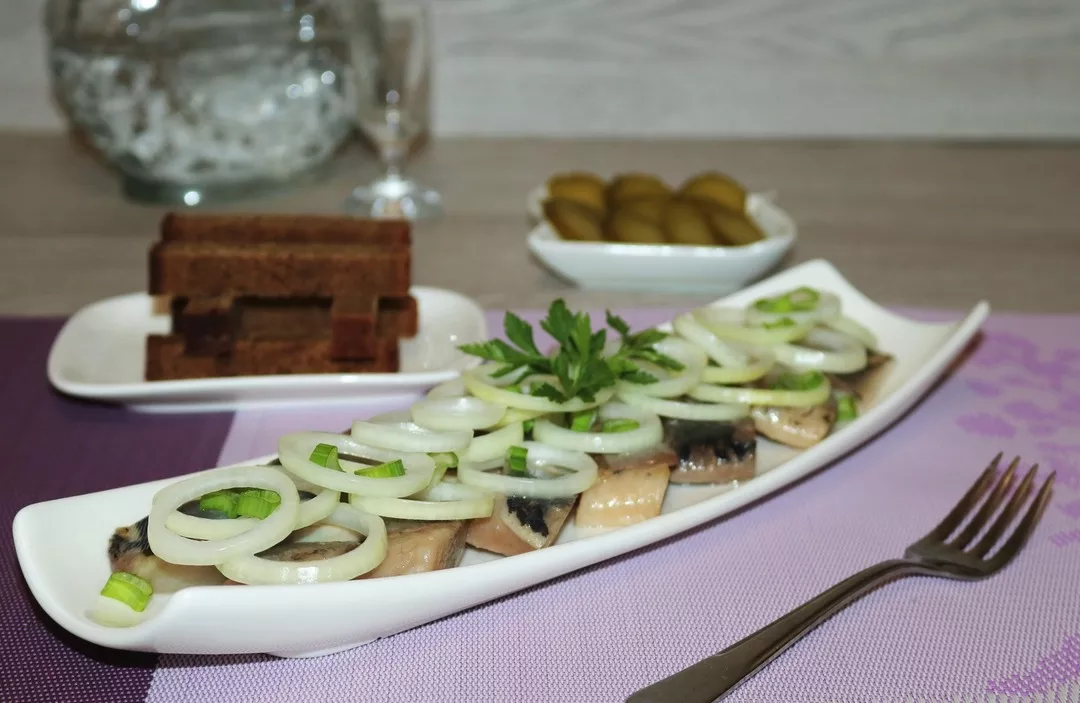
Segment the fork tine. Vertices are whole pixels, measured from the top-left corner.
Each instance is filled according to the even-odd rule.
[[[998,481],[977,514],[968,524],[958,537],[953,540],[949,545],[962,550],[974,539],[990,520],[1003,501],[1008,491],[1011,487],[1015,471],[1020,462],[1020,457],[1016,456]]]
[[[1057,473],[1053,471],[1044,483],[1029,509],[1011,536],[994,556],[988,562],[991,569],[996,570],[1006,565],[1019,551],[1031,536],[1052,494],[1052,487]]]
[[[1012,522],[1029,495],[1038,469],[1038,464],[1034,464],[1023,478],[1013,497],[1005,507],[998,518],[973,550],[973,554],[981,558],[985,557],[1001,537]]]
[[[933,529],[924,539],[942,541],[952,533],[983,495],[997,471],[1002,455],[1000,451],[988,467],[942,522]]]

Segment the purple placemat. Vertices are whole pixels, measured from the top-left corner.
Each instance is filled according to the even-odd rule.
[[[343,654],[312,660],[279,660],[262,656],[204,657],[163,655],[155,662],[118,653],[104,663],[32,617],[8,541],[0,548],[11,583],[2,582],[4,642],[0,647],[0,700],[291,701],[613,701],[744,636],[857,569],[893,555],[935,523],[1000,447],[1058,472],[1057,492],[1035,539],[1009,569],[989,581],[971,584],[912,578],[881,589],[840,614],[732,695],[730,701],[1062,701],[1080,698],[1080,317],[994,316],[978,349],[916,410],[889,432],[841,462],[750,509],[666,543]],[[0,498],[6,511],[35,500],[173,474],[210,463],[190,447],[192,436],[217,441],[214,457],[222,463],[272,451],[278,433],[299,427],[338,430],[353,417],[347,410],[240,412],[223,442],[228,416],[148,417],[76,405],[50,397],[40,377],[44,345],[54,327],[40,327],[40,346],[17,357],[5,349],[5,367],[21,379],[4,378],[5,398],[20,397],[20,413],[0,413],[0,427],[24,449],[12,466],[30,466],[43,440],[85,424],[69,446],[94,446],[93,479],[62,473],[49,484],[27,477],[27,492]],[[670,318],[670,310],[627,312],[636,327]],[[22,616],[13,621],[6,604],[14,601]],[[134,445],[145,449],[136,462],[127,456]],[[46,669],[68,672],[44,682]],[[9,648],[11,627],[21,639]]]

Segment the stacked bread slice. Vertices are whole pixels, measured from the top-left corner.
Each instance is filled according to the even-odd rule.
[[[409,294],[411,274],[411,234],[408,222],[323,216],[170,214],[162,221],[160,239],[150,252],[150,293],[170,302],[171,334],[148,336],[146,374],[148,380],[275,374],[395,372],[399,370],[399,340],[417,334],[418,312],[416,300]]]

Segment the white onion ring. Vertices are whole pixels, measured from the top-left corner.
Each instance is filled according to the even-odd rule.
[[[751,382],[763,377],[775,366],[776,360],[772,353],[763,349],[759,349],[754,351],[747,366],[739,368],[727,367],[706,366],[702,374],[702,381],[706,383],[727,384],[734,384]]]
[[[540,411],[531,411],[512,408],[509,408],[499,422],[492,426],[494,428],[499,428],[518,423],[522,423],[540,417],[548,413]]]
[[[459,460],[473,463],[484,462],[498,458],[503,458],[510,447],[521,443],[524,439],[524,430],[523,423],[519,422],[498,429],[485,435],[475,436],[469,446],[458,454]]]
[[[584,452],[592,454],[616,454],[633,452],[660,444],[663,438],[663,427],[660,419],[656,414],[619,403],[609,403],[599,409],[600,420],[619,419],[629,419],[637,421],[640,426],[636,429],[624,432],[577,432],[555,424],[547,419],[537,419],[533,434],[536,441],[557,448]]]
[[[703,401],[717,403],[740,403],[758,406],[785,407],[809,407],[819,405],[827,400],[831,393],[831,386],[826,378],[817,387],[807,390],[786,390],[722,386],[703,384],[690,392],[690,397]]]
[[[262,521],[254,518],[216,519],[202,518],[177,511],[172,512],[166,520],[166,527],[177,535],[198,540],[216,540],[228,538],[246,532],[256,526]],[[310,492],[315,494],[313,498],[300,502],[296,520],[293,529],[301,529],[328,517],[340,502],[340,492],[335,490],[315,485]],[[289,475],[295,484],[308,483],[298,477]],[[307,490],[303,486],[297,485],[298,490]]]
[[[619,398],[628,405],[665,417],[678,419],[725,422],[742,418],[749,414],[749,407],[743,404],[709,404],[691,403],[653,397],[624,391],[619,391]]]
[[[354,506],[373,514],[391,518],[417,520],[463,520],[490,517],[494,508],[494,497],[491,493],[472,486],[454,482],[443,481],[419,493],[405,499],[349,495],[349,502]]]
[[[803,342],[832,349],[832,351],[826,351],[799,345],[779,345],[773,348],[773,352],[780,362],[792,367],[802,369],[814,369],[834,373],[852,373],[865,368],[867,361],[866,348],[856,339],[838,331],[822,328],[814,328],[805,338]]]
[[[466,396],[468,393],[462,378],[459,377],[438,385],[429,390],[425,397],[429,398],[436,398],[457,397]]]
[[[691,313],[684,313],[676,317],[672,324],[675,331],[681,336],[700,348],[710,358],[721,366],[740,368],[747,366],[750,362],[750,355],[728,343],[721,341],[713,332],[703,325]]]
[[[840,315],[841,307],[840,299],[834,294],[823,291],[817,291],[819,298],[814,309],[809,311],[797,311],[772,313],[759,310],[752,304],[747,306],[746,315],[747,321],[753,324],[758,324],[777,321],[787,318],[797,323],[818,322],[824,322],[834,319]],[[795,293],[794,289],[771,297],[778,297]]]
[[[218,469],[198,474],[165,487],[155,495],[149,515],[147,538],[154,555],[172,564],[207,566],[219,564],[231,558],[254,554],[278,543],[290,533],[295,525],[299,509],[299,494],[294,484],[286,475],[272,467],[260,466],[246,466]],[[166,520],[177,508],[190,501],[219,490],[243,487],[258,488],[277,492],[282,500],[276,509],[251,530],[225,539],[199,542],[173,533],[166,527]]]
[[[507,390],[494,384],[489,374],[500,366],[497,364],[487,364],[464,371],[463,377],[467,388],[471,394],[486,401],[517,409],[547,413],[560,412],[575,412],[598,406],[610,400],[614,393],[614,389],[610,388],[603,389],[597,393],[594,402],[589,403],[579,398],[574,398],[565,403],[557,403],[549,399]],[[549,380],[534,377],[531,382]],[[557,384],[557,379],[549,379],[553,383]]]
[[[675,372],[669,371],[649,362],[635,362],[642,370],[657,376],[659,380],[653,383],[642,384],[620,381],[617,387],[626,387],[632,392],[658,397],[674,397],[682,395],[701,382],[702,373],[707,363],[706,355],[698,346],[685,340],[674,337],[668,337],[653,346],[655,350],[682,363],[685,369]]]
[[[312,483],[343,492],[392,497],[403,497],[421,490],[431,482],[435,468],[435,461],[425,453],[405,453],[368,446],[348,435],[314,432],[299,432],[285,435],[279,439],[279,457],[282,464],[288,471]],[[339,458],[343,471],[325,467],[311,461],[310,455],[319,443],[330,444],[338,449],[339,454],[355,456],[380,462],[386,462],[401,458],[406,472],[404,476],[388,478],[375,478],[357,475],[351,471],[362,467],[356,463]]]
[[[390,411],[376,415],[368,419],[368,422],[380,424],[391,424],[412,423],[412,416],[409,409]]]
[[[439,432],[424,428],[412,422],[390,423],[378,423],[362,421],[355,421],[352,427],[351,436],[359,442],[389,450],[414,453],[429,453],[456,452],[467,447],[473,435],[471,430],[446,432]]]
[[[495,493],[542,499],[552,499],[570,497],[584,492],[595,482],[598,471],[596,462],[586,453],[559,449],[535,442],[526,442],[521,444],[527,451],[527,461],[530,466],[530,473],[538,473],[550,466],[569,469],[569,473],[553,478],[538,478],[514,476],[487,472],[466,462],[458,465],[458,477],[461,482]]]
[[[382,518],[362,511],[350,505],[340,504],[325,523],[356,531],[366,536],[364,541],[347,553],[325,559],[303,562],[276,561],[253,555],[235,558],[218,565],[218,570],[230,580],[251,585],[278,584],[305,584],[351,580],[375,568],[385,559],[388,543],[385,525]]]
[[[768,328],[758,325],[746,325],[744,311],[715,306],[696,309],[692,314],[697,321],[721,339],[760,346],[770,346],[794,341],[804,336],[813,326],[813,322],[797,323],[793,325]]]
[[[473,397],[464,396],[460,397],[429,398],[416,402],[411,408],[412,420],[421,427],[438,431],[473,431],[492,426],[499,422],[507,411],[506,406],[492,403]]]
[[[845,316],[841,316],[825,323],[829,327],[835,330],[848,335],[857,340],[869,349],[876,349],[878,346],[878,340],[875,334],[865,326],[850,317]]]

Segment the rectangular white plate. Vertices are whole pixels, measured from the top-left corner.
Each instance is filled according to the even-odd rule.
[[[142,292],[103,300],[81,309],[67,321],[55,340],[48,356],[47,373],[50,383],[62,393],[89,399],[127,404],[138,410],[161,412],[190,412],[232,409],[243,406],[341,402],[354,402],[361,398],[381,398],[418,393],[429,386],[457,377],[459,372],[476,361],[458,351],[458,345],[488,338],[484,313],[474,301],[453,291],[415,286],[409,291],[418,301],[419,331],[415,338],[401,340],[399,373],[277,375],[157,381],[145,381],[144,374],[146,337],[170,331],[170,317],[154,314],[152,297]]]
[[[398,577],[328,584],[243,587],[196,587],[152,599],[151,618],[129,629],[113,629],[96,625],[84,615],[110,572],[104,546],[113,529],[145,517],[155,492],[171,481],[156,482],[32,505],[18,512],[13,525],[18,559],[33,596],[53,619],[72,634],[101,645],[128,650],[209,654],[266,652],[282,656],[312,656],[354,647],[448,615],[670,537],[751,503],[826,465],[881,432],[921,398],[975,334],[990,310],[986,303],[978,303],[961,321],[949,324],[923,324],[899,317],[877,306],[851,287],[830,264],[818,260],[793,268],[724,300],[742,306],[757,298],[806,284],[839,294],[847,314],[867,325],[897,362],[873,406],[850,425],[808,450],[796,451],[759,440],[759,476],[737,487],[671,486],[660,517],[615,531],[587,534],[569,524],[553,547],[505,559],[469,550],[460,568]],[[267,618],[268,612],[289,612],[289,618]],[[206,622],[215,622],[213,638],[206,636]]]

